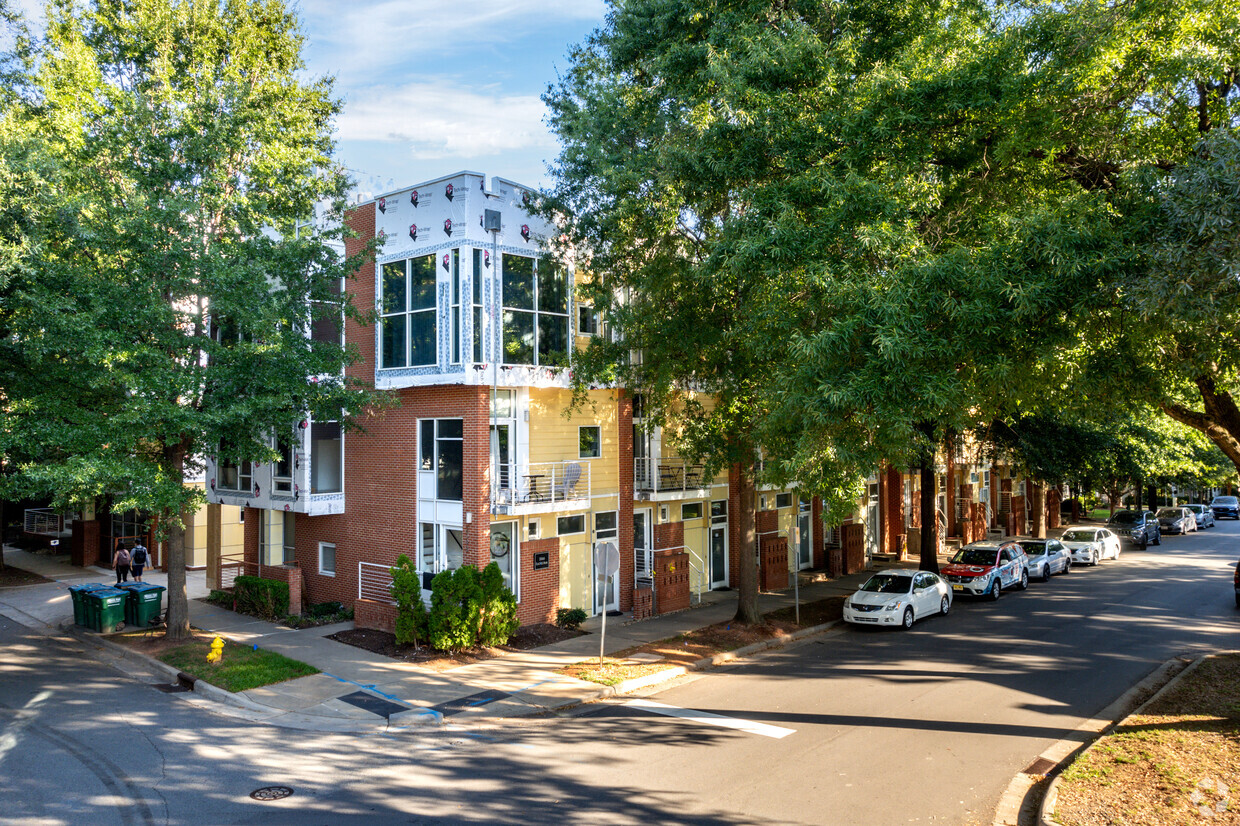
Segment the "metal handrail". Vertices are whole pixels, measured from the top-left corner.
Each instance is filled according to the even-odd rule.
[[[396,605],[392,595],[393,582],[391,574],[392,566],[358,561],[358,599],[362,599]]]

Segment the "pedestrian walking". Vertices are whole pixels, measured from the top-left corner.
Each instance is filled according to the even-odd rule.
[[[144,568],[148,563],[148,552],[146,548],[139,539],[133,547],[130,553],[131,563],[131,572],[136,582],[142,582],[142,575]]]
[[[129,581],[128,580],[131,564],[131,557],[129,551],[122,545],[118,543],[118,547],[113,562],[113,566],[116,572],[116,585]]]

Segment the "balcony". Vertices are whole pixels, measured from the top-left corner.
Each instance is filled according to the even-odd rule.
[[[588,506],[591,495],[591,466],[588,460],[567,460],[558,462],[493,464],[491,468],[492,487],[491,492],[491,510],[493,514],[519,515],[555,512]]]
[[[705,475],[704,465],[689,463],[680,458],[634,458],[634,490],[637,497],[643,499],[663,499],[686,495],[696,496],[710,488],[712,480]]]

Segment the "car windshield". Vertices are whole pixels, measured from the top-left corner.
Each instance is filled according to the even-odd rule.
[[[912,576],[908,575],[884,574],[877,574],[869,579],[861,588],[862,591],[884,593],[908,593],[911,587]]]
[[[1045,553],[1045,542],[1034,542],[1023,542],[1019,543],[1027,555],[1032,556],[1040,555]]]
[[[1077,542],[1090,542],[1094,541],[1095,537],[1094,531],[1075,530],[1077,531],[1069,531],[1063,534],[1062,538],[1064,541]]]
[[[1130,511],[1119,511],[1112,516],[1108,521],[1112,523],[1123,523],[1125,524],[1137,521],[1138,515],[1136,512]]]
[[[1207,508],[1203,505],[1191,505],[1187,506],[1189,510],[1196,514],[1204,513]]]
[[[952,562],[961,564],[972,565],[995,565],[996,551],[992,549],[970,548],[961,549],[953,558]]]
[[[1237,497],[1231,496],[1218,496],[1213,501],[1213,505],[1223,505],[1230,506],[1237,505],[1240,501]]]
[[[1180,518],[1183,514],[1179,508],[1162,508],[1157,511],[1157,516],[1160,518]]]

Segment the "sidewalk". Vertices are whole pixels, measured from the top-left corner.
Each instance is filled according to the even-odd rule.
[[[193,690],[225,704],[236,715],[287,727],[325,731],[385,730],[409,726],[535,715],[631,690],[637,686],[608,687],[556,674],[557,669],[599,654],[599,616],[581,626],[590,634],[531,650],[517,652],[439,673],[325,638],[353,623],[294,630],[209,605],[195,598],[207,595],[204,572],[188,572],[190,622],[197,628],[288,656],[319,668],[322,673],[235,694],[197,682]],[[5,563],[52,579],[56,582],[0,589],[0,612],[26,625],[56,627],[91,645],[99,656],[151,683],[176,683],[176,671],[73,624],[69,584],[115,581],[112,572],[103,568],[80,569],[67,564],[67,559],[5,548]],[[626,648],[663,639],[733,618],[736,592],[706,592],[699,606],[632,624],[626,615],[606,619],[605,652],[609,655]],[[854,592],[876,567],[915,567],[915,563],[876,562],[871,570],[800,587],[801,603]],[[795,604],[792,590],[760,595],[760,610],[764,613]],[[143,580],[165,586],[166,574],[153,571]],[[664,679],[672,679],[684,670],[671,670]],[[831,623],[801,634],[824,631]]]

